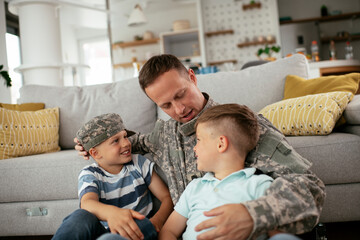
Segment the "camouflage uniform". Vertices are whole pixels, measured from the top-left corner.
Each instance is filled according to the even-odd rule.
[[[255,149],[250,152],[245,163],[245,167],[254,167],[275,179],[270,187],[261,198],[243,203],[254,220],[254,226],[251,237],[255,237],[265,233],[269,230],[276,229],[298,234],[310,231],[318,222],[325,195],[323,182],[309,170],[311,163],[299,155],[287,142],[284,136],[266,119],[262,115],[258,115],[261,135],[259,142]],[[194,178],[203,176],[203,172],[197,170],[193,148],[196,144],[196,136],[194,126],[198,116],[189,122],[185,123],[180,123],[172,119],[166,121],[158,120],[153,131],[148,134],[137,134],[132,137],[133,151],[141,153],[150,153],[158,166],[162,169],[166,176],[172,199],[175,204],[189,182]],[[208,95],[204,93],[208,101],[201,113],[212,106],[217,105]]]

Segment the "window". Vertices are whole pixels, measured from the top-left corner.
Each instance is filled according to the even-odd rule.
[[[22,76],[21,74],[14,71],[15,68],[20,66],[21,65],[20,44],[20,38],[16,35],[8,33],[6,33],[6,44],[7,58],[9,71],[8,71],[10,76],[12,80],[12,87],[10,88],[11,94],[11,103],[16,103],[18,98],[20,97],[19,89],[21,88],[23,84],[22,80]]]
[[[80,45],[81,45],[82,55],[82,60],[83,64],[90,66],[90,69],[84,70],[84,76],[82,77],[83,81],[84,81],[82,85],[90,85],[108,83],[112,82],[112,71],[110,51],[110,47],[109,42],[107,38],[101,38],[103,39],[86,40],[82,41]]]

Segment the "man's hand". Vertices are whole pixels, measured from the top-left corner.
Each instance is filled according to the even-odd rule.
[[[204,221],[195,227],[195,231],[199,231],[210,228],[214,227],[214,229],[208,231],[197,236],[197,240],[205,240],[214,239],[218,240],[233,239],[247,239],[252,232],[254,223],[252,218],[246,208],[241,204],[227,204],[222,206],[218,207],[204,213],[205,216],[212,217],[211,219]]]
[[[75,150],[79,151],[78,154],[79,156],[83,156],[84,160],[89,160],[90,158],[89,154],[80,143],[77,138],[74,138],[74,142],[76,143],[75,148]]]
[[[134,218],[141,220],[145,218],[145,216],[133,210],[116,208],[111,212],[107,218],[108,225],[111,232],[111,233],[118,234],[128,239],[135,240],[139,240],[144,239],[144,235],[142,233],[134,220]]]

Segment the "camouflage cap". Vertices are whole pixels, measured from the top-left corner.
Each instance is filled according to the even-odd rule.
[[[125,129],[125,127],[121,118],[118,114],[112,113],[108,113],[95,117],[86,123],[77,131],[76,136],[80,143],[81,143],[87,152],[90,148],[94,147],[103,142],[112,136],[123,130],[127,131],[127,136],[130,136],[136,133]]]

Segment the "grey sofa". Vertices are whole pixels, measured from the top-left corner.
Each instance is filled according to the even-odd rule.
[[[0,236],[43,235],[52,235],[60,225],[64,217],[79,207],[77,196],[77,176],[82,167],[90,163],[79,157],[74,149],[73,139],[77,130],[82,123],[99,114],[110,112],[115,112],[120,114],[128,128],[145,133],[151,131],[157,118],[167,118],[167,116],[150,101],[141,90],[136,78],[123,81],[100,85],[80,87],[57,87],[28,85],[22,88],[20,102],[44,102],[47,108],[60,107],[60,145],[62,150],[58,152],[15,158],[0,161]],[[289,141],[299,153],[313,162],[312,170],[325,182],[327,195],[321,218],[322,222],[360,221],[360,127],[359,123],[349,121],[353,124],[346,126],[342,132],[334,132],[326,136],[312,136],[288,137]],[[198,76],[198,85],[201,90],[210,94],[217,102],[224,103],[234,102],[248,105],[256,112],[269,104],[282,100],[284,87],[285,77],[289,74],[297,75],[304,78],[308,78],[308,65],[306,60],[301,54],[296,56],[235,72],[221,72],[213,74]],[[345,117],[359,114],[360,102],[359,94],[348,106],[345,112]],[[27,210],[34,214],[43,216],[27,216]]]

